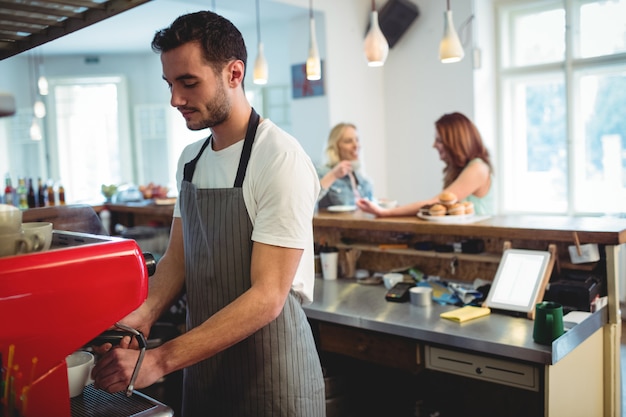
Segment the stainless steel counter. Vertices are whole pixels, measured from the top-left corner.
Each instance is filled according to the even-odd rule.
[[[452,306],[443,306],[435,303],[428,307],[413,306],[409,303],[396,303],[386,301],[384,297],[386,290],[382,285],[362,285],[348,279],[329,281],[317,278],[315,282],[314,303],[303,307],[307,316],[312,319],[411,338],[423,342],[516,360],[524,361],[542,365],[554,365],[574,349],[587,338],[607,323],[607,309],[604,307],[554,341],[551,347],[535,343],[532,338],[533,320],[496,313],[461,324],[438,317],[441,313],[458,307]]]

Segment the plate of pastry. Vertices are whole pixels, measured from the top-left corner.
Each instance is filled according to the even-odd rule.
[[[444,223],[458,223],[474,219],[474,207],[472,202],[467,201],[459,202],[455,194],[450,192],[442,192],[438,198],[438,202],[434,204],[425,206],[420,209],[417,214],[418,217],[429,221]]]
[[[335,205],[327,207],[328,212],[347,212],[354,211],[358,208],[357,207],[356,205]]]
[[[435,215],[425,214],[421,212],[417,212],[417,217],[429,221],[443,223],[459,223],[476,220],[474,214],[452,215]]]

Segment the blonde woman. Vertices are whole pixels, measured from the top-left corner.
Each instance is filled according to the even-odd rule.
[[[317,169],[322,189],[319,198],[319,208],[326,208],[339,205],[356,205],[356,200],[360,198],[371,200],[373,196],[373,190],[371,182],[364,174],[360,168],[359,153],[361,147],[356,126],[350,123],[339,123],[330,130],[326,151],[327,163]]]

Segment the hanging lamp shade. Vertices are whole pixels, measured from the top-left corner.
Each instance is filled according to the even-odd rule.
[[[388,55],[389,47],[387,40],[379,26],[378,13],[375,9],[374,1],[372,1],[372,7],[370,28],[365,38],[364,45],[364,50],[366,58],[370,67],[376,67],[383,66]]]
[[[316,40],[315,23],[312,6],[312,0],[310,2],[310,28],[309,50],[308,57],[306,61],[306,74],[307,80],[321,80],[321,63],[318,46]]]
[[[31,139],[32,140],[37,141],[41,141],[43,137],[42,131],[37,118],[33,118],[29,131]]]
[[[46,77],[42,75],[41,75],[38,80],[38,86],[39,94],[43,96],[48,95],[49,91],[49,85]]]
[[[442,63],[453,63],[462,60],[464,56],[464,51],[461,43],[453,23],[452,12],[449,8],[449,2],[448,4],[448,8],[444,13],[444,34],[439,46],[439,58]]]
[[[258,46],[257,55],[254,66],[253,73],[253,80],[254,84],[263,85],[267,84],[268,80],[268,64],[265,58],[263,44],[261,40],[260,19],[260,11],[259,0],[256,0],[256,20],[257,36]]]
[[[254,66],[253,73],[253,80],[254,84],[263,85],[267,84],[268,80],[268,65],[267,61],[264,56],[263,47],[263,43],[259,41],[258,47],[258,51]]]
[[[34,104],[33,108],[34,114],[37,118],[41,119],[45,117],[46,115],[46,109],[45,105],[41,99],[37,99]]]

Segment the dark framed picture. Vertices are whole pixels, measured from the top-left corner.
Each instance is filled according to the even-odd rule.
[[[301,64],[295,64],[291,66],[292,80],[292,96],[294,99],[324,95],[323,75],[320,80],[308,80],[306,77],[306,63]],[[323,61],[321,63],[322,75],[324,66]]]

